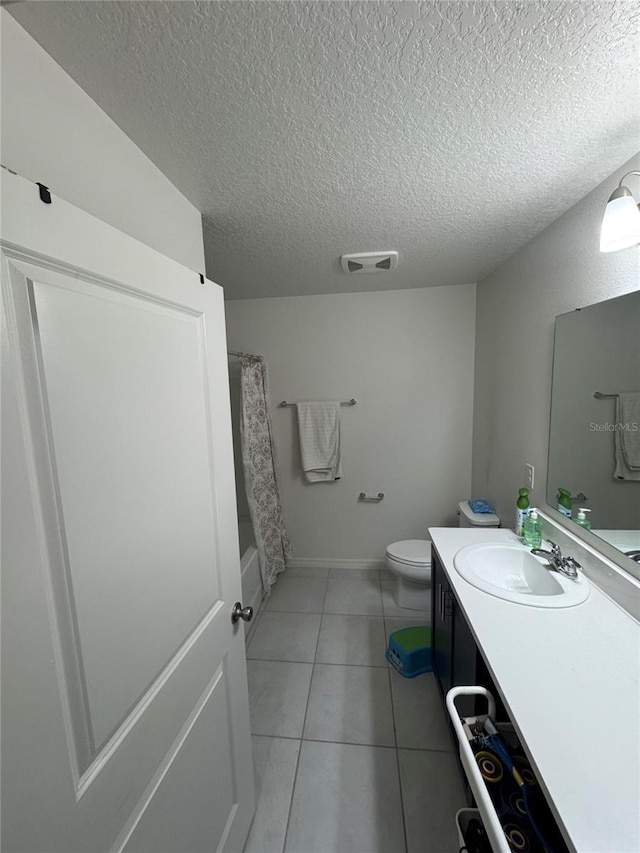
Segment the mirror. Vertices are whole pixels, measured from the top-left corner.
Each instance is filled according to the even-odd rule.
[[[635,292],[556,317],[555,332],[549,452],[547,504],[558,510],[557,488],[567,489],[571,494],[572,519],[575,524],[580,506],[589,509],[585,514],[591,524],[591,532],[640,564],[640,292]]]

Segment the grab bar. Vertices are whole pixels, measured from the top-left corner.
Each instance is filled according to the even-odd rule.
[[[355,406],[357,402],[355,398],[352,398],[348,401],[340,401],[340,406]],[[283,399],[278,405],[278,407],[292,407],[298,404],[294,402],[289,402]]]

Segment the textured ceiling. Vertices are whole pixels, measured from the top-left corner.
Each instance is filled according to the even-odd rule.
[[[640,8],[636,2],[190,2],[74,2],[14,3],[7,8],[203,213],[208,275],[225,287],[229,298],[434,286],[479,280],[635,153],[639,146],[638,85]],[[338,269],[341,253],[398,249],[400,265],[393,273],[348,277]]]

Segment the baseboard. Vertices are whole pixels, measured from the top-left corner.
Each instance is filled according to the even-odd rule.
[[[384,559],[365,559],[343,558],[328,558],[294,557],[287,564],[287,568],[299,569],[306,568],[320,568],[339,569],[359,571],[378,571],[385,568],[385,563]]]

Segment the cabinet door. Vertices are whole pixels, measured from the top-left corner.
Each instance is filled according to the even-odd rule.
[[[452,686],[453,609],[453,594],[449,583],[437,557],[434,554],[433,565],[433,596],[432,619],[432,657],[434,669],[444,695]]]
[[[471,686],[479,684],[478,677],[478,651],[473,636],[457,601],[454,599],[453,614],[453,636],[451,669],[452,673],[452,686]],[[456,705],[462,716],[470,716],[478,714],[476,697],[470,696],[458,698]]]

